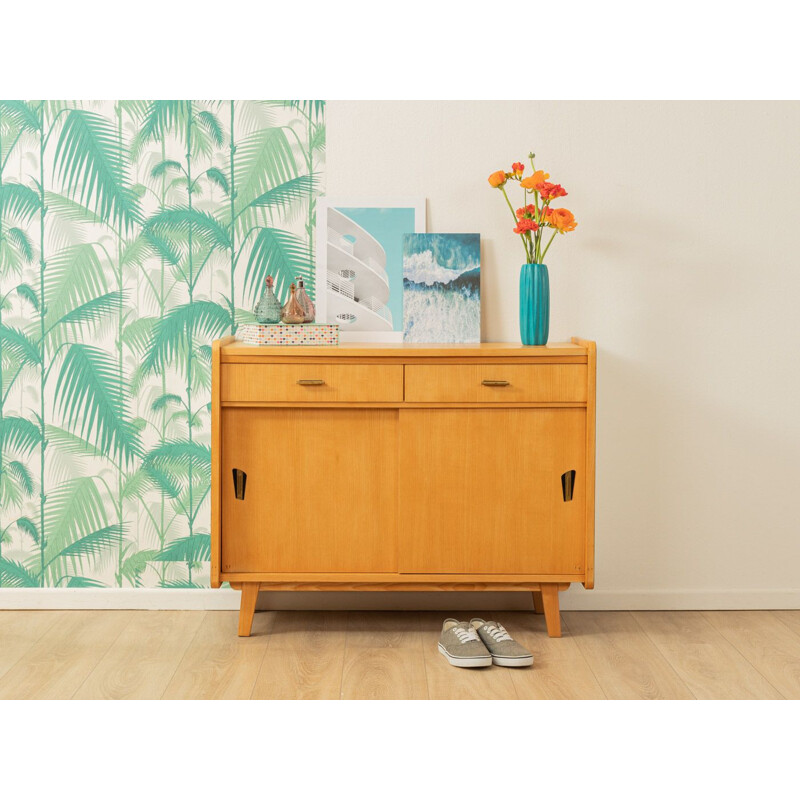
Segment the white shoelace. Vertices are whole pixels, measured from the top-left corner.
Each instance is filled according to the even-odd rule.
[[[471,626],[467,629],[460,627],[455,627],[452,629],[459,639],[462,644],[472,640],[480,641],[479,637],[474,629]]]
[[[492,636],[494,640],[498,642],[503,641],[514,641],[508,632],[501,624],[496,626],[492,625],[485,626],[486,631]]]

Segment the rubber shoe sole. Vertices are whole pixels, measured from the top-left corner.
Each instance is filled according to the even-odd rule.
[[[534,658],[532,654],[527,656],[513,657],[492,656],[493,663],[500,666],[513,667],[522,667],[531,666],[534,662]]]
[[[474,668],[491,666],[493,661],[492,657],[489,653],[485,656],[471,657],[460,657],[451,655],[440,642],[438,646],[439,651],[448,661],[452,666],[466,668]]]

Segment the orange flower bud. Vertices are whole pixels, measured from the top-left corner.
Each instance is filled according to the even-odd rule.
[[[506,173],[501,170],[493,173],[489,176],[488,181],[492,187],[498,188],[506,183],[507,179]]]

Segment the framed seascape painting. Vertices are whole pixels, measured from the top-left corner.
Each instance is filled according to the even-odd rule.
[[[481,341],[480,286],[480,234],[413,233],[403,237],[404,342],[477,343]]]
[[[403,238],[405,234],[425,232],[425,199],[378,201],[341,200],[320,198],[317,211],[316,309],[318,322],[337,323],[340,327],[340,342],[401,342],[404,335],[404,313]]]

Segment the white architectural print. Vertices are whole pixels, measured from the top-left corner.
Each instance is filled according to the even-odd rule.
[[[358,331],[389,332],[393,330],[392,314],[387,306],[390,294],[389,279],[386,270],[386,254],[379,242],[351,219],[335,208],[327,208],[326,246],[327,266],[326,284],[327,318],[329,322],[339,324],[341,332]]]

